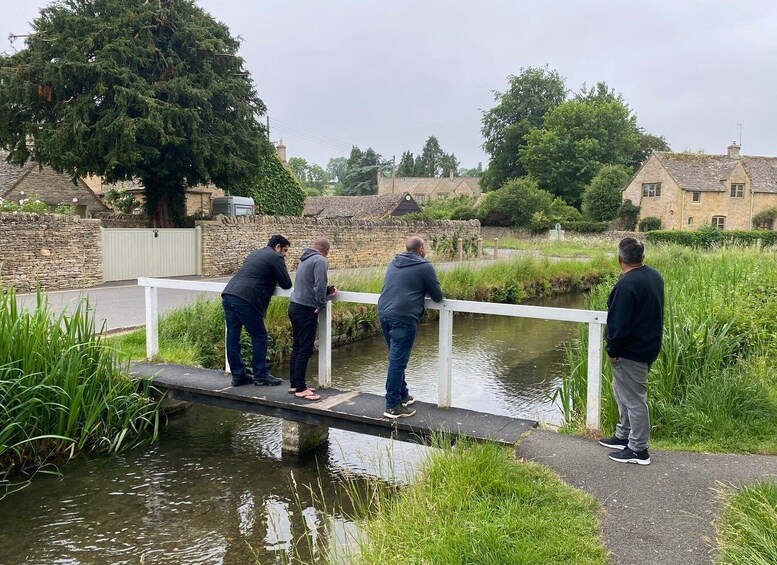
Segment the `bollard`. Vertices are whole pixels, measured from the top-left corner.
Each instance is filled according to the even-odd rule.
[[[457,247],[457,253],[458,261],[463,261],[463,240],[462,238],[458,238]]]
[[[483,251],[483,241],[482,237],[477,239],[477,259],[480,260],[482,259]]]
[[[493,245],[494,260],[498,259],[499,244],[499,240],[498,238],[494,238],[494,247]]]

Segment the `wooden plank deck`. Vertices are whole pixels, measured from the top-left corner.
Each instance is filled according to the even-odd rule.
[[[412,406],[418,412],[413,417],[391,420],[382,416],[385,403],[382,395],[335,389],[317,389],[322,400],[313,402],[298,398],[288,392],[288,381],[274,387],[249,385],[230,387],[230,378],[222,371],[168,364],[153,364],[133,363],[131,369],[133,376],[140,378],[153,378],[154,386],[167,391],[172,398],[254,413],[299,422],[332,427],[382,437],[392,437],[404,441],[424,443],[435,433],[442,432],[453,438],[466,437],[479,441],[488,441],[513,446],[525,432],[538,425],[535,421],[454,408],[443,409],[434,404],[417,401]]]

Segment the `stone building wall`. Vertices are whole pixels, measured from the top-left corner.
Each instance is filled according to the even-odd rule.
[[[0,284],[4,287],[14,286],[17,292],[28,292],[34,290],[37,276],[44,290],[91,287],[103,283],[102,260],[102,244],[99,220],[83,219],[76,216],[56,215],[40,215],[23,213],[0,213]]]
[[[230,275],[238,269],[251,251],[266,246],[271,235],[280,234],[288,238],[292,245],[285,261],[290,271],[296,270],[301,252],[317,237],[327,237],[333,245],[328,260],[331,269],[385,265],[396,253],[404,251],[405,240],[411,235],[418,234],[429,242],[442,237],[474,239],[480,236],[480,223],[476,220],[468,221],[412,222],[397,220],[328,220],[312,218],[278,217],[266,216],[246,216],[230,217],[218,216],[216,220],[196,222],[202,229],[202,272],[205,277]]]

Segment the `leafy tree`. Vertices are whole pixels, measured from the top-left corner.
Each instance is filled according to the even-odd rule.
[[[526,146],[520,149],[520,161],[538,182],[539,186],[562,198],[571,205],[579,206],[584,188],[604,164],[629,165],[637,152],[639,141],[635,118],[621,96],[609,90],[603,82],[590,90],[583,89],[575,98],[559,105],[545,115],[542,128],[533,130],[525,136]]]
[[[483,147],[490,156],[490,161],[481,183],[485,190],[496,190],[507,180],[524,176],[528,172],[525,166],[519,159],[519,150],[525,143],[525,137],[533,129],[541,127],[546,113],[565,101],[567,91],[564,78],[555,71],[545,67],[523,67],[517,76],[512,75],[508,76],[509,88],[504,92],[494,91],[494,97],[497,103],[493,108],[483,113],[482,126],[482,134],[485,140]]]
[[[339,183],[344,179],[347,168],[348,159],[344,157],[337,157],[330,159],[327,165],[326,170],[332,182]]]
[[[438,139],[434,136],[430,136],[427,140],[420,155],[416,158],[415,165],[415,176],[420,177],[439,177],[442,170],[442,162],[445,155],[439,143]]]
[[[363,153],[358,147],[354,146],[351,151],[351,155],[348,160],[344,181],[342,185],[341,194],[348,196],[352,196],[376,194],[378,189],[377,182],[377,176],[384,164],[378,154],[370,147]]]
[[[415,176],[415,162],[414,158],[413,153],[409,151],[405,151],[402,155],[401,159],[396,171],[396,177],[411,177]]]
[[[479,216],[484,225],[508,225],[516,227],[530,227],[536,214],[540,212],[548,223],[569,219],[579,219],[580,213],[570,207],[562,200],[553,196],[550,192],[540,189],[534,179],[524,178],[510,180],[500,189],[486,193],[479,209]]]
[[[323,168],[315,164],[310,164],[303,158],[297,157],[293,157],[288,160],[289,167],[305,191],[310,194],[319,195],[323,193],[324,186],[329,182],[329,175]]]
[[[645,132],[643,128],[638,128],[638,134],[639,138],[637,150],[631,163],[631,167],[635,171],[643,164],[653,151],[671,151],[670,147],[663,136],[656,136]]]
[[[266,111],[238,54],[239,41],[231,36],[227,28],[189,0],[71,0],[53,3],[42,9],[23,50],[10,56],[0,56],[0,145],[10,150],[9,161],[20,165],[30,159],[74,176],[100,175],[107,183],[137,179],[144,185],[148,210],[154,226],[167,226],[180,223],[185,215],[185,187],[211,182],[226,189],[254,175],[260,159],[260,145],[265,133],[257,118]]]
[[[444,154],[441,161],[441,177],[449,177],[452,172],[454,177],[457,175],[460,162],[458,161],[453,153],[449,154]]]
[[[484,173],[483,167],[481,162],[479,162],[476,168],[460,168],[458,172],[457,176],[464,177],[482,177]]]
[[[615,218],[622,199],[622,190],[630,178],[630,168],[619,165],[604,165],[594,177],[582,195],[582,210],[584,219],[592,221],[609,221]]]
[[[307,161],[303,158],[299,157],[292,157],[288,159],[288,165],[290,169],[297,179],[303,186],[306,184],[307,176],[308,165]]]

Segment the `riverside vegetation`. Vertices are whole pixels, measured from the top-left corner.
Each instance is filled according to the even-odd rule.
[[[130,380],[128,358],[106,344],[101,331],[96,331],[92,310],[86,302],[80,302],[72,314],[53,315],[40,292],[37,297],[37,307],[34,311],[18,310],[14,289],[0,293],[0,452],[0,499],[16,488],[22,488],[35,472],[56,472],[56,464],[82,453],[114,453],[155,436],[158,426],[157,402],[150,398],[150,385]]]

